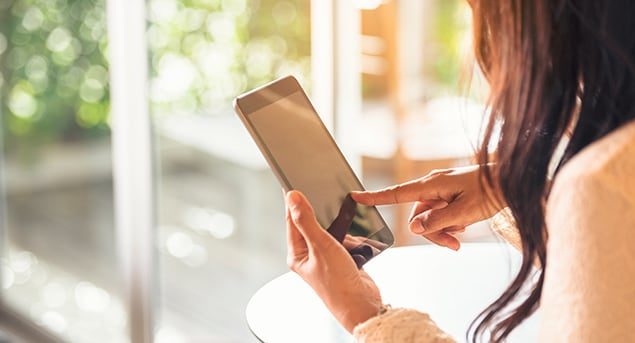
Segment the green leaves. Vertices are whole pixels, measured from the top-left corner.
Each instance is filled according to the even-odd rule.
[[[14,0],[8,7],[0,9],[0,71],[4,82],[0,83],[3,134],[8,155],[18,151],[36,150],[42,144],[103,137],[108,136],[109,97],[107,64],[105,55],[106,39],[105,7],[103,1],[67,0]]]

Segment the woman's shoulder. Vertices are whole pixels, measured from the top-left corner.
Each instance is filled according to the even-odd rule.
[[[556,176],[553,192],[555,193],[569,185],[583,186],[588,185],[591,189],[575,189],[571,191],[578,191],[593,192],[593,187],[604,187],[609,188],[613,191],[622,194],[625,198],[630,200],[635,192],[635,139],[635,121],[632,121],[588,146],[570,160]]]
[[[573,158],[557,176],[546,208],[546,221],[548,233],[547,248],[547,260],[541,304],[542,327],[540,341],[553,341],[557,338],[566,341],[600,342],[633,341],[632,319],[635,310],[633,292],[635,285],[635,251],[632,246],[635,223],[635,182],[631,179],[635,171],[635,124],[629,123],[589,146]]]

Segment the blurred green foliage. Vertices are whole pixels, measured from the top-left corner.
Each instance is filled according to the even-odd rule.
[[[310,43],[309,0],[280,1],[264,0],[149,0],[149,34],[152,61],[151,96],[154,114],[158,116],[185,114],[221,115],[230,112],[231,99],[241,93],[283,75],[294,74],[307,86],[310,64]]]
[[[433,36],[431,40],[433,43],[434,57],[428,67],[431,84],[435,85],[437,94],[456,93],[465,67],[465,55],[471,47],[466,45],[466,38],[470,39],[470,10],[467,3],[463,0],[435,0],[436,10],[434,15],[429,17]]]
[[[0,3],[0,81],[2,101],[2,122],[4,143],[7,151],[20,150],[31,150],[35,147],[55,141],[71,141],[108,135],[108,118],[109,102],[107,62],[105,58],[106,40],[105,11],[103,0],[5,0]]]
[[[295,74],[306,87],[310,70],[310,0],[148,0],[148,33],[150,57],[150,99],[154,115],[158,117],[179,114],[223,115],[231,112],[230,105],[234,96],[284,74]],[[10,152],[29,150],[54,142],[82,141],[109,136],[109,99],[105,0],[0,0],[0,88],[4,150]],[[465,4],[459,0],[436,0],[435,12],[428,24],[432,27],[434,57],[427,68],[428,85],[441,91],[455,88],[459,78],[462,40],[468,28],[461,9]]]
[[[293,73],[301,80],[307,80],[310,66],[310,47],[309,0],[148,0],[148,34],[151,63],[150,98],[155,115],[202,114],[226,114],[234,96],[283,74]],[[7,153],[32,151],[43,145],[55,142],[83,141],[109,136],[109,97],[105,0],[1,0],[0,5],[0,81],[3,139]]]
[[[455,87],[458,77],[460,62],[459,50],[460,38],[460,32],[457,27],[460,23],[458,18],[459,1],[455,0],[441,0],[436,2],[437,6],[437,12],[433,19],[433,29],[436,35],[435,40],[439,42],[437,46],[437,58],[434,59],[433,69],[435,78],[438,83],[450,87]]]

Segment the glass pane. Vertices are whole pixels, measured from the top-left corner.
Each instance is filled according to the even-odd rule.
[[[245,322],[244,309],[251,295],[264,283],[286,271],[284,212],[280,187],[231,107],[233,97],[282,75],[294,74],[306,88],[309,75],[310,55],[309,0],[218,1],[150,0],[148,4],[149,22],[148,32],[151,56],[151,102],[159,156],[158,228],[159,272],[161,283],[160,313],[156,328],[156,340],[160,342],[177,342],[189,339],[230,342],[253,340]]]
[[[126,342],[126,316],[119,295],[114,240],[112,175],[110,146],[108,69],[105,55],[106,45],[105,0],[15,0],[0,2],[0,81],[2,118],[1,123],[3,189],[0,195],[4,233],[1,259],[3,298],[13,309],[66,340],[84,342]]]
[[[449,168],[470,163],[481,126],[484,109],[482,105],[483,84],[477,71],[472,76],[471,11],[466,0],[409,0],[405,1],[361,1],[361,47],[362,109],[364,119],[360,127],[344,128],[347,132],[358,132],[357,148],[362,157],[364,181],[368,188],[384,187],[420,177],[435,169]],[[412,235],[407,229],[409,206],[399,205],[390,209],[380,208],[391,222],[397,245],[421,244],[428,241]],[[473,236],[474,230],[469,230],[462,238],[491,238],[486,231]]]

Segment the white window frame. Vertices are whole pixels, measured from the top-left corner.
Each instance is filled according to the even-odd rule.
[[[350,138],[362,119],[361,111],[362,105],[361,82],[361,14],[354,1],[330,0],[312,0],[311,5],[311,22],[312,100],[326,126],[331,130],[341,149],[357,174],[361,176],[361,159]],[[321,72],[312,72],[317,70]]]
[[[149,76],[146,11],[147,2],[139,0],[106,0],[108,29],[111,96],[111,117],[116,239],[121,273],[120,277],[123,281],[122,297],[128,318],[129,335],[132,342],[149,343],[153,341],[154,328],[153,311],[157,296],[155,223],[155,192],[153,166],[152,129],[149,107]]]

